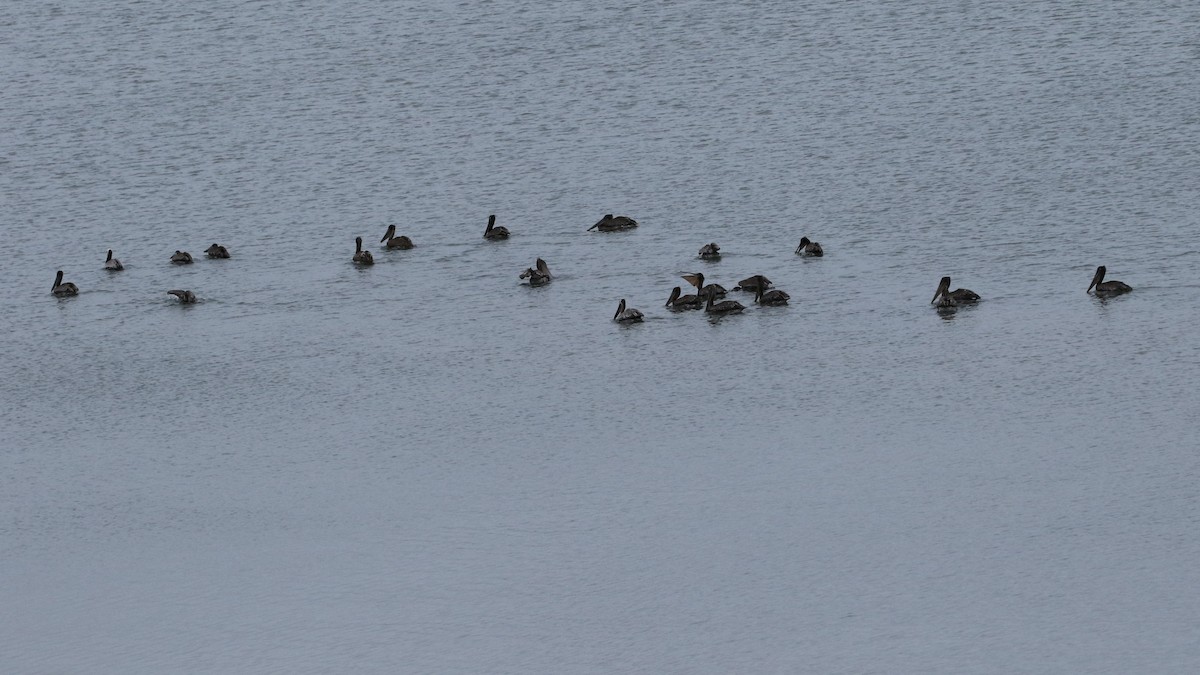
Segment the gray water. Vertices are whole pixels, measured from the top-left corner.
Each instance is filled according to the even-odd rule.
[[[1197,188],[1200,183],[1200,11],[1185,3],[754,2],[568,3],[91,2],[11,3],[0,22],[0,194],[7,265],[0,266],[0,427],[0,670],[25,673],[298,672],[815,672],[1190,672],[1200,658],[1200,509]],[[719,320],[661,306],[681,273],[699,271],[724,286],[761,272],[793,297],[788,308],[756,308]],[[941,315],[928,303],[942,274],[984,296],[982,304]],[[1136,290],[1104,301],[1083,292],[1098,264]],[[628,233],[585,232],[604,213],[630,214],[642,225]],[[375,242],[393,221],[418,247],[387,253]],[[516,275],[542,256],[557,279],[530,289]],[[364,236],[378,263],[364,270],[350,264],[354,236]],[[619,298],[647,313],[640,326],[610,321]],[[480,238],[489,213],[515,234],[502,244]],[[49,295],[55,269],[82,288],[74,299]],[[825,245],[823,260],[792,254],[803,234]],[[202,302],[179,307],[169,288],[194,289]],[[711,240],[727,255],[711,264],[695,256]],[[202,259],[213,241],[230,247],[232,260]],[[112,275],[101,268],[108,247],[128,268]],[[190,268],[168,264],[175,248],[199,256]]]

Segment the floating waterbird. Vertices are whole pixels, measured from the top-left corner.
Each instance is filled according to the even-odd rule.
[[[607,214],[587,230],[597,229],[602,232],[617,231],[631,229],[637,227],[638,223],[632,218],[625,216],[614,216],[611,214]]]
[[[213,243],[205,252],[209,258],[220,259],[226,259],[230,258],[229,250],[224,246]]]
[[[756,303],[762,305],[775,306],[786,305],[790,297],[786,292],[777,289],[765,290],[767,285],[760,275],[760,281],[757,287],[755,298]]]
[[[1106,267],[1102,265],[1098,267],[1092,280],[1087,292],[1091,291],[1094,286],[1096,296],[1108,296],[1121,294],[1132,291],[1132,287],[1120,281],[1113,280],[1109,281],[1104,281],[1104,277],[1106,273]]]
[[[395,236],[396,226],[393,224],[388,226],[387,230],[380,243],[386,242],[386,249],[398,249],[403,250],[412,249],[414,246],[410,238],[406,236]]]
[[[510,234],[509,230],[505,226],[494,227],[496,216],[490,214],[488,221],[483,237],[488,240],[501,240],[509,238]]]
[[[119,271],[124,269],[120,261],[113,257],[113,252],[110,248],[107,252],[106,260],[104,266],[105,269],[111,271]]]
[[[550,282],[552,278],[546,262],[539,257],[536,261],[535,267],[527,269],[519,275],[520,280],[528,278],[530,286],[539,286]]]
[[[626,299],[621,299],[616,312],[614,315],[613,320],[619,323],[631,323],[643,321],[643,312],[633,308],[626,309]]]
[[[795,251],[796,255],[801,255],[815,257],[819,257],[823,256],[823,250],[820,244],[809,240],[808,237],[802,237],[798,246]]]
[[[53,295],[61,297],[77,295],[79,291],[78,287],[73,283],[69,282],[62,282],[64,274],[62,270],[58,270],[56,275],[56,279],[51,291]]]
[[[197,297],[191,290],[170,290],[166,292],[178,298],[180,304],[191,304],[197,302]]]
[[[935,304],[939,308],[954,307],[963,304],[972,304],[980,301],[980,296],[971,290],[960,288],[950,292],[949,288],[951,281],[951,277],[943,276],[940,281],[934,296],[930,304]]]
[[[677,286],[672,289],[671,294],[665,306],[675,309],[700,309],[703,305],[703,301],[698,295],[681,295],[681,287]]]
[[[175,264],[192,264],[193,262],[192,256],[187,252],[176,250],[174,254],[171,257],[171,262]]]
[[[370,251],[366,251],[362,250],[362,237],[356,237],[356,251],[352,257],[352,261],[361,265],[373,265],[373,257]]]

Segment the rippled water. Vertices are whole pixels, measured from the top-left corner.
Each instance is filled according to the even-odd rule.
[[[960,3],[529,3],[354,5],[315,2],[95,3],[18,3],[0,21],[0,191],[9,263],[0,268],[5,337],[0,344],[0,606],[0,663],[13,672],[1187,672],[1200,657],[1196,421],[1200,413],[1197,219],[1200,13],[1183,3],[1035,2],[1000,8]],[[697,271],[726,286],[761,272],[792,295],[792,305],[714,320],[661,307],[681,273]],[[940,316],[928,302],[942,274],[984,296],[982,304]],[[1083,293],[1097,264],[1137,290],[1107,301]],[[228,245],[234,258],[170,266],[175,248],[198,254],[213,241]],[[638,218],[638,230],[608,235],[584,230],[610,211]],[[393,221],[418,247],[387,253],[375,242]],[[516,276],[542,256],[557,279],[529,289]],[[648,315],[640,326],[609,321],[620,297]],[[823,242],[826,258],[802,260],[791,253],[802,234]],[[480,238],[490,212],[515,235],[501,244]],[[55,269],[82,288],[75,299],[49,295]],[[378,260],[370,270],[349,263],[359,234]],[[194,289],[201,303],[178,307],[168,288]],[[101,269],[107,247],[128,267],[116,275]],[[695,256],[711,240],[727,255],[712,264]]]

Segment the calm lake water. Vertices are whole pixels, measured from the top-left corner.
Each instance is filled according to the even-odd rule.
[[[1200,183],[1200,12],[1185,3],[1024,2],[1008,7],[956,2],[349,3],[303,2],[106,3],[14,3],[0,23],[0,188],[8,264],[0,266],[0,428],[0,671],[21,672],[793,673],[1189,672],[1200,659],[1200,492],[1197,196]],[[758,272],[792,295],[788,308],[750,308],[724,320],[662,307],[680,274],[699,271],[727,288]],[[942,274],[984,296],[981,304],[940,315],[928,302]],[[1098,264],[1136,290],[1105,301],[1084,293]],[[630,214],[642,225],[627,233],[586,232],[603,213]],[[417,243],[412,251],[383,251],[377,242],[389,222]],[[531,289],[516,276],[541,256],[556,280]],[[640,326],[611,322],[619,298],[647,313]],[[363,235],[378,264],[364,270],[351,265],[354,237]],[[82,289],[74,299],[49,294],[56,269]],[[480,238],[490,213],[514,235],[496,244]],[[803,234],[825,245],[822,260],[792,254]],[[697,249],[714,240],[726,254],[718,263],[697,260]],[[202,302],[180,307],[165,290],[193,289]],[[231,260],[201,258],[213,241],[230,247]],[[108,247],[127,265],[119,274],[101,269]],[[187,268],[167,262],[177,248],[199,257]]]

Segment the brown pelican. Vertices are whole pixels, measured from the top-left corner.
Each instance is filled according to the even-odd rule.
[[[405,250],[413,248],[414,246],[410,238],[406,236],[395,236],[396,226],[393,224],[388,226],[386,233],[380,241],[382,243],[386,241],[386,249],[398,249]]]
[[[520,280],[528,278],[530,286],[539,286],[550,282],[552,278],[546,262],[539,257],[536,261],[535,267],[527,269],[519,275]]]
[[[213,243],[205,252],[209,258],[220,259],[227,259],[231,257],[226,247]]]
[[[62,282],[63,275],[63,271],[59,270],[56,275],[56,279],[52,288],[52,294],[59,297],[74,296],[78,294],[78,288],[74,283],[68,282]]]
[[[710,296],[717,297],[724,297],[728,291],[718,284],[704,284],[704,274],[699,273],[685,274],[680,276],[698,289],[698,297],[702,300]]]
[[[197,302],[197,298],[193,291],[187,290],[170,290],[166,292],[178,298],[180,304],[191,304]]]
[[[675,309],[700,309],[703,305],[702,299],[696,295],[681,295],[681,287],[677,286],[672,289],[671,294],[665,306]]]
[[[1120,281],[1115,280],[1107,281],[1103,280],[1106,273],[1106,267],[1102,265],[1098,267],[1092,280],[1086,292],[1090,292],[1094,286],[1096,296],[1105,296],[1122,294],[1131,291],[1132,287]]]
[[[637,227],[638,223],[633,219],[626,216],[613,216],[613,214],[607,214],[587,230],[597,229],[602,232],[617,231],[631,229]]]
[[[496,227],[494,225],[496,217],[495,215],[490,215],[488,221],[487,227],[483,235],[484,238],[488,240],[501,240],[509,238],[510,234],[508,229],[504,226]]]
[[[616,312],[614,315],[613,320],[619,323],[631,323],[643,321],[643,313],[637,309],[631,308],[627,309],[625,299],[621,299]]]
[[[781,290],[775,289],[766,291],[767,284],[764,278],[758,275],[759,281],[755,295],[755,302],[761,305],[768,305],[773,306],[786,305],[790,297],[787,293]]]
[[[174,254],[171,257],[171,262],[175,264],[189,264],[193,263],[192,256],[187,252],[176,250]]]
[[[939,308],[954,307],[963,304],[972,304],[977,302],[981,299],[979,295],[967,289],[957,289],[953,291],[948,290],[952,279],[948,276],[943,276],[940,281],[935,295],[931,301],[931,304],[935,304]]]
[[[806,237],[802,237],[795,251],[796,255],[801,255],[815,257],[819,257],[823,256],[823,249],[819,243],[811,241]]]
[[[735,300],[727,300],[714,304],[714,298],[710,295],[707,300],[705,311],[712,314],[727,314],[741,312],[745,307]]]
[[[123,266],[118,259],[113,258],[113,252],[110,248],[107,252],[106,260],[104,266],[105,269],[111,271],[118,271],[123,270]]]
[[[771,281],[762,275],[754,275],[741,281],[733,290],[737,291],[756,292],[760,287],[765,290],[771,286]]]
[[[699,258],[711,260],[720,258],[720,247],[715,243],[708,243],[699,250]]]
[[[373,265],[373,255],[368,251],[362,250],[362,237],[356,237],[356,251],[353,256],[352,261],[361,265]]]

